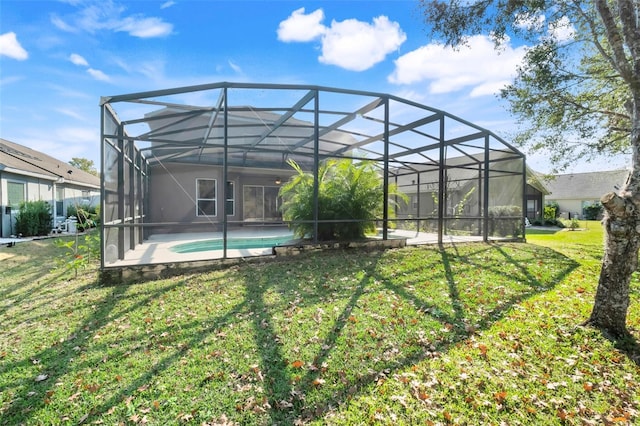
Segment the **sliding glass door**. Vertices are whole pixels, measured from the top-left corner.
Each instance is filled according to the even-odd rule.
[[[243,219],[246,221],[278,221],[282,219],[281,211],[279,212],[280,201],[278,196],[279,188],[280,187],[248,185],[243,186]]]

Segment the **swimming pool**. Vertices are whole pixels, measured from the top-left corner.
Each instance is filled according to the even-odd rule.
[[[242,238],[231,238],[227,239],[227,249],[240,249],[263,248],[268,248],[283,244],[293,239],[293,235],[287,235],[283,236],[262,237]],[[181,254],[215,250],[223,250],[223,238],[218,238],[199,241],[195,241],[176,245],[170,248],[172,252]]]

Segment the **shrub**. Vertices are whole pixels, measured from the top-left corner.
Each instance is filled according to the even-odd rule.
[[[73,216],[77,218],[77,227],[78,231],[83,231],[92,227],[95,227],[98,221],[99,215],[98,209],[96,207],[88,205],[80,205],[78,206],[72,206],[68,207],[67,212],[67,216]]]
[[[100,238],[97,232],[85,234],[82,241],[77,233],[74,239],[69,240],[57,239],[53,242],[56,246],[65,250],[58,257],[56,261],[58,268],[74,271],[76,278],[78,275],[78,270],[81,268],[85,269],[96,262],[100,257]]]
[[[559,205],[556,201],[551,201],[546,204],[544,208],[543,219],[546,220],[554,220],[558,217],[559,213]]]
[[[383,211],[383,182],[372,161],[365,161],[354,164],[350,159],[341,160],[328,160],[321,163],[318,172],[318,221],[325,221],[318,224],[318,240],[351,240],[365,238],[365,233],[375,231],[375,220],[381,218]],[[298,237],[313,236],[314,228],[314,174],[302,171],[298,164],[290,160],[289,163],[298,173],[282,186],[280,194],[283,199],[282,211],[284,220],[292,222],[290,226]],[[407,203],[408,197],[397,190],[397,186],[393,184],[388,186],[389,202],[388,217],[394,218],[395,196]]]
[[[583,207],[584,214],[586,219],[589,220],[595,220],[599,218],[602,213],[603,208],[602,203],[598,202],[590,205],[587,205]]]
[[[579,228],[580,226],[579,220],[578,219],[574,217],[572,219],[564,221],[563,226],[573,231]]]
[[[16,218],[16,234],[21,235],[26,237],[31,236],[37,236],[48,235],[51,230],[52,224],[51,206],[45,201],[40,200],[38,201],[30,201],[21,203]]]
[[[516,237],[521,234],[522,222],[522,212],[521,207],[513,205],[509,205],[505,206],[494,206],[489,209],[489,232],[492,236],[496,234],[503,237],[508,236]]]

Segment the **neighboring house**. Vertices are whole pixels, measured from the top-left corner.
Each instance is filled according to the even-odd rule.
[[[547,203],[554,202],[558,203],[559,207],[560,216],[564,218],[584,218],[584,207],[590,205],[600,203],[600,198],[605,194],[612,191],[616,191],[625,181],[628,174],[628,170],[623,169],[617,170],[583,173],[575,173],[558,175],[551,179],[545,182],[545,184],[549,191],[549,195],[545,198]]]
[[[67,217],[67,209],[71,206],[89,205],[94,206],[99,205],[100,191],[100,178],[43,153],[4,139],[0,139],[0,237],[7,237],[13,234],[16,214],[22,202],[44,200],[51,205],[52,214],[56,224],[61,222]]]

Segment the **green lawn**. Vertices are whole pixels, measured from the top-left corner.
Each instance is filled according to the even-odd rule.
[[[595,289],[602,250],[602,234],[598,222],[588,222],[585,230],[527,234],[528,243],[480,244],[397,249],[384,252],[342,251],[309,254],[284,261],[245,264],[222,270],[124,286],[100,286],[95,270],[81,271],[77,279],[71,272],[50,271],[61,251],[47,240],[0,248],[0,424],[236,424],[240,425],[303,424],[629,424],[640,422],[640,369],[630,353],[621,352],[594,330],[578,326],[588,316]],[[634,277],[629,326],[640,339],[639,278]]]

